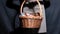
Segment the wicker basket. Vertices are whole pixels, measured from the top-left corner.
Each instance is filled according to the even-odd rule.
[[[22,19],[22,28],[40,28],[42,19],[42,11],[41,6],[40,8],[40,16],[19,16],[20,19]],[[24,1],[21,6],[20,11],[21,15],[23,13],[22,10],[23,4],[24,6],[25,1]],[[40,6],[40,5],[39,1],[37,1],[39,5]]]

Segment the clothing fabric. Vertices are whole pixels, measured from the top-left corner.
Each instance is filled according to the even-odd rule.
[[[20,25],[18,24],[19,23],[18,16],[17,16],[17,13],[18,11],[17,11],[13,8],[14,6],[12,4],[10,5],[11,2],[12,2],[12,0],[0,0],[0,34],[8,34],[10,32],[14,31],[14,28],[15,28],[15,21],[17,25],[16,25],[17,28]],[[9,6],[7,6],[7,1],[9,1],[10,3],[8,3],[9,4]],[[13,6],[13,7],[12,6]],[[16,6],[15,6],[16,7]],[[10,7],[11,7],[11,8]]]
[[[47,34],[60,34],[60,0],[50,0],[50,7],[46,9],[46,14],[47,26]]]

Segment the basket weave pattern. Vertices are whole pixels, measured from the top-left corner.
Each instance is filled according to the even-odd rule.
[[[26,28],[39,28],[41,24],[41,20],[43,19],[38,19],[26,18],[22,18],[22,22],[23,26],[21,27]]]

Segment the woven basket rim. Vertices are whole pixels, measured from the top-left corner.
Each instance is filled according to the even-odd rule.
[[[38,16],[37,17],[33,16],[35,17],[27,16],[19,16],[19,18],[26,19],[42,19],[42,17]]]

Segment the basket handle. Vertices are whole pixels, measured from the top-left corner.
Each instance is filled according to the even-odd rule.
[[[38,1],[40,0],[37,0],[37,2],[39,6],[40,12],[40,16],[43,17],[42,11],[42,7],[40,2]]]
[[[21,15],[22,13],[23,6],[26,1],[24,0],[22,4],[20,10]]]
[[[40,13],[41,18],[43,14],[42,13],[42,8],[40,3],[39,0],[37,0],[37,2],[39,6],[40,12]],[[20,10],[21,15],[22,14],[22,10],[23,6],[26,1],[27,0],[24,0],[22,4]]]

